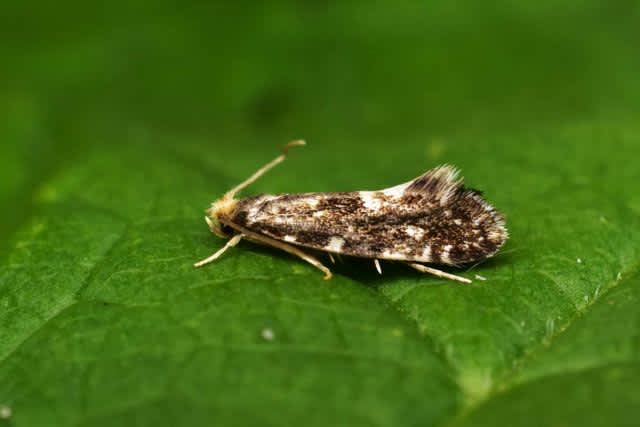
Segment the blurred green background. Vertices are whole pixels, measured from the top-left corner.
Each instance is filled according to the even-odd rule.
[[[463,425],[633,425],[638,418],[640,323],[635,307],[639,301],[640,197],[636,194],[640,148],[640,4],[635,1],[279,1],[114,1],[103,3],[64,1],[5,2],[0,10],[0,403],[13,412],[0,422],[12,425]],[[387,265],[381,279],[367,263],[352,261],[336,267],[338,277],[328,285],[318,272],[292,258],[243,244],[215,266],[195,272],[190,265],[222,245],[207,230],[201,216],[206,205],[276,154],[284,142],[301,137],[310,143],[246,193],[374,189],[401,183],[440,163],[453,163],[507,215],[512,237],[503,254],[477,271],[490,280],[462,288]],[[275,329],[273,344],[260,338],[264,325]]]
[[[237,165],[250,151],[259,151],[264,160],[284,141],[301,136],[317,146],[386,147],[385,154],[376,156],[381,163],[391,158],[399,171],[411,144],[465,133],[482,138],[484,134],[596,118],[628,120],[637,112],[640,96],[638,37],[638,3],[631,1],[575,1],[524,2],[422,1],[387,2],[321,1],[214,2],[115,1],[99,5],[83,2],[6,2],[0,17],[2,141],[3,176],[0,192],[3,203],[13,207],[3,214],[3,236],[24,218],[35,188],[94,144],[125,145],[136,139],[147,138],[155,145],[178,146],[189,144],[203,158],[223,158],[225,164]],[[324,168],[346,169],[348,162],[323,164]],[[357,150],[346,153],[334,152],[335,157],[358,156]],[[405,178],[417,173],[413,170],[397,174]]]

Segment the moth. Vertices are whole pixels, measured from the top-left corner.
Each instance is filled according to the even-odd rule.
[[[421,272],[469,284],[469,279],[442,271],[426,264],[458,267],[481,261],[496,254],[508,238],[504,217],[485,200],[479,191],[465,188],[456,168],[446,165],[437,167],[408,182],[378,191],[330,192],[273,195],[263,194],[237,200],[236,195],[285,159],[290,147],[305,145],[305,141],[297,140],[286,145],[282,153],[213,203],[207,211],[205,219],[211,231],[221,238],[229,239],[226,245],[209,257],[194,265],[200,267],[217,259],[226,251],[244,239],[283,250],[302,259],[322,271],[326,280],[332,277],[331,271],[315,256],[309,253],[307,249],[327,252],[333,261],[332,253],[372,259],[378,272],[382,274],[380,260],[401,262]]]

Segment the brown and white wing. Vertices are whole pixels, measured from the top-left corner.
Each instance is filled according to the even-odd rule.
[[[464,188],[455,169],[449,166],[440,166],[409,182],[383,190],[339,193],[314,193],[275,195],[263,195],[240,200],[231,221],[257,233],[295,245],[359,257],[458,265],[479,261],[496,253],[508,237],[503,216],[484,200],[478,191]]]

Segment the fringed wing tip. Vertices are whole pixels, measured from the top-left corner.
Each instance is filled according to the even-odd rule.
[[[476,214],[483,219],[480,224],[486,228],[486,233],[488,240],[493,243],[494,249],[487,254],[487,258],[493,256],[506,242],[509,238],[509,233],[504,215],[494,207],[476,190],[468,189],[464,189],[463,197],[468,198],[474,201],[478,209]]]
[[[407,190],[413,192],[428,192],[433,194],[442,193],[448,193],[449,191],[461,188],[463,180],[460,176],[460,172],[456,167],[446,164],[428,170],[427,172],[411,181],[407,186]]]
[[[459,250],[460,255],[455,256],[453,251],[449,258],[454,264],[472,262],[492,256],[503,246],[509,236],[504,216],[492,206],[482,195],[480,191],[472,189],[467,189],[464,185],[458,169],[446,164],[432,169],[407,184],[406,191],[412,193],[419,193],[428,201],[433,204],[437,204],[446,209],[453,217],[466,218],[466,226],[478,228],[475,232],[478,236],[483,238],[479,251],[469,258],[468,250]],[[448,218],[442,218],[443,223],[448,222]],[[468,244],[469,239],[464,239]]]

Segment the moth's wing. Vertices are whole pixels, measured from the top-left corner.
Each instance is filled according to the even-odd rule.
[[[503,215],[484,199],[482,192],[465,187],[457,169],[447,164],[433,169],[408,183],[403,193],[403,199],[417,198],[415,205],[427,214],[420,223],[425,230],[425,242],[431,249],[433,262],[451,265],[459,265],[475,262],[492,256],[501,248],[508,238],[508,233]]]
[[[412,181],[383,190],[341,193],[313,193],[273,196],[265,195],[241,200],[232,219],[234,223],[258,233],[293,244],[331,252],[361,257],[457,265],[477,261],[493,255],[507,239],[507,233],[502,216],[475,191],[465,189],[452,166],[443,166],[431,170]]]
[[[232,218],[232,222],[257,233],[279,240],[297,245],[338,253],[360,256],[369,256],[356,254],[356,249],[345,243],[355,241],[357,235],[365,231],[357,225],[368,213],[363,205],[363,201],[358,192],[347,192],[343,193],[313,193],[274,195],[263,195],[240,200]]]

